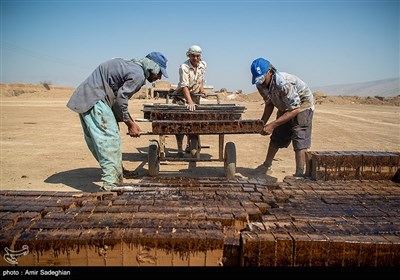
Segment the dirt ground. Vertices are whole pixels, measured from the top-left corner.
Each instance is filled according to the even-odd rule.
[[[52,87],[50,91],[39,85],[19,85],[15,86],[2,84],[1,88],[0,103],[1,122],[0,189],[5,190],[81,191],[96,192],[101,185],[101,170],[88,149],[84,140],[78,115],[67,108],[66,103],[74,90],[71,88]],[[400,152],[400,106],[382,105],[360,104],[353,102],[338,104],[331,102],[320,102],[316,104],[314,116],[312,150],[317,151],[385,151]],[[224,177],[224,163],[218,160],[218,135],[203,135],[201,139],[203,148],[201,157],[214,159],[213,161],[197,162],[196,166],[182,161],[169,161],[161,162],[159,176],[171,176]],[[231,141],[235,143],[237,159],[236,176],[246,178],[259,177],[264,178],[269,176],[254,169],[265,160],[269,137],[256,134],[226,134],[224,143]],[[120,123],[123,149],[123,164],[126,169],[139,171],[140,176],[134,179],[125,179],[124,183],[133,183],[148,175],[147,156],[149,140],[158,139],[158,135],[144,135],[139,138],[130,138],[126,133],[127,129],[124,123]],[[272,177],[281,182],[285,176],[293,175],[294,170],[294,153],[291,147],[279,151],[274,161]],[[222,102],[243,105],[247,108],[241,119],[260,119],[264,107],[261,100],[253,97],[251,102],[240,98],[228,100]],[[143,118],[143,103],[165,103],[165,99],[131,99],[129,106],[129,110],[134,118]],[[174,155],[176,151],[175,136],[167,136],[167,155]],[[151,124],[143,121],[140,125],[143,131],[151,131]],[[202,103],[215,103],[215,100],[206,100]]]

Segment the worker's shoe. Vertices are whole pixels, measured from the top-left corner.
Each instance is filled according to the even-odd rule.
[[[102,184],[104,185],[99,189],[104,192],[113,191],[111,190],[119,185],[115,184],[106,182]]]
[[[297,168],[296,171],[295,175],[294,173],[293,175],[293,179],[305,179],[304,170],[303,168]]]
[[[304,174],[302,174],[298,173],[300,174],[296,173],[294,174],[293,174],[292,178],[297,180],[301,179],[305,179]]]

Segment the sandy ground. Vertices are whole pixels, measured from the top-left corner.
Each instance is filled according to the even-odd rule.
[[[86,146],[77,114],[69,110],[66,105],[72,90],[68,89],[59,94],[30,92],[14,96],[1,95],[0,101],[1,119],[1,143],[0,190],[82,191],[97,192],[101,184],[101,170]],[[389,151],[400,152],[400,106],[317,104],[314,119],[312,151]],[[224,177],[223,162],[218,161],[218,135],[202,135],[202,155],[215,161],[197,162],[195,166],[183,161],[170,161],[160,162],[160,176]],[[253,170],[264,161],[270,137],[257,134],[225,135],[225,142],[232,141],[236,146],[237,161],[236,176],[247,178],[269,176]],[[125,179],[124,183],[133,183],[148,175],[147,156],[149,140],[158,139],[158,135],[145,135],[138,138],[132,138],[126,135],[127,127],[122,122],[121,129],[123,152],[123,164],[126,169],[139,171],[140,176],[134,179]],[[291,145],[289,148],[280,150],[275,159],[271,176],[281,182],[285,176],[293,175],[294,170],[294,153]],[[262,102],[244,102],[232,100],[228,102],[243,105],[248,108],[241,119],[257,119],[261,117],[263,107]],[[134,118],[143,118],[143,103],[165,103],[165,99],[152,100],[134,99],[130,101],[129,110]],[[176,142],[174,136],[168,136],[167,141],[167,155],[176,154]],[[143,131],[151,131],[151,123],[139,123]]]

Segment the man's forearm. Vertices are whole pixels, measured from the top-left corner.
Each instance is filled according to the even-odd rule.
[[[262,118],[261,118],[265,125],[267,123],[269,119],[272,114],[274,107],[273,105],[269,104],[265,105],[265,106]]]
[[[287,122],[297,116],[297,115],[300,111],[300,108],[297,108],[291,111],[288,111],[281,115],[281,116],[271,123],[274,129],[275,128]]]

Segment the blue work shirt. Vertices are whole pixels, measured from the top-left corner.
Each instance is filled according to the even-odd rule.
[[[271,78],[271,82],[267,85],[263,84],[257,86],[258,91],[263,98],[266,104],[272,103],[277,109],[283,113],[294,109],[299,108],[303,111],[309,109],[314,110],[314,100],[312,92],[306,83],[296,76],[288,73],[276,71]]]
[[[87,79],[78,86],[66,106],[77,113],[84,113],[91,109],[99,100],[104,100],[112,109],[118,121],[126,121],[130,119],[128,108],[128,100],[144,85],[146,80],[143,68],[137,64],[121,58],[115,58],[100,64]]]

